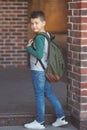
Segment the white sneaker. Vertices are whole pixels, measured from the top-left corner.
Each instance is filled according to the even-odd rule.
[[[42,124],[41,124],[35,120],[34,121],[30,123],[24,124],[24,127],[30,129],[44,129],[46,127]]]
[[[62,118],[57,118],[57,119],[53,124],[52,122],[52,126],[57,127],[65,125],[66,125],[68,124],[67,120],[66,122],[64,117],[60,117]]]

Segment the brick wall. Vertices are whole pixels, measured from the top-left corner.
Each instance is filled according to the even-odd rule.
[[[29,0],[0,0],[0,67],[15,66],[23,66],[27,64],[27,58],[25,48],[25,46],[28,34],[28,4]]]
[[[72,116],[74,120],[74,123],[82,130],[86,130],[87,128],[87,1],[85,0],[68,0],[68,45],[67,43],[68,49],[68,104],[71,111]]]

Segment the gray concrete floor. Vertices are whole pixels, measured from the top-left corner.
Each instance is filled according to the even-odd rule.
[[[7,113],[7,114],[11,113],[15,114],[20,113],[34,113],[35,111],[35,107],[34,96],[33,89],[32,85],[31,78],[30,70],[26,67],[24,68],[15,68],[1,69],[0,67],[0,113],[2,114]],[[66,83],[64,82],[60,82],[58,83],[54,83],[53,82],[52,87],[55,93],[59,99],[63,106],[66,106],[66,96],[67,92],[66,87]],[[50,108],[50,112],[53,112],[52,106],[50,104],[46,99],[46,110],[48,114]]]
[[[31,76],[30,71],[28,67],[22,68],[5,68],[7,69],[0,68],[0,115],[13,114],[28,114],[26,113],[34,114],[35,112],[35,105],[33,89],[31,80]],[[67,85],[65,75],[62,80],[58,83],[52,83],[52,87],[55,93],[59,99],[65,110],[67,102]],[[56,128],[49,126],[46,127],[46,130],[77,130],[74,126],[69,123],[70,124],[64,127]],[[4,127],[0,127],[0,130],[24,130],[26,129],[22,126],[2,126]],[[51,113],[54,114],[54,111],[50,103],[46,100],[46,113],[49,114]]]
[[[47,127],[43,130],[79,130],[72,125],[70,123],[69,125],[62,127],[57,127],[57,128],[50,126],[45,126]],[[28,130],[22,126],[7,126],[5,127],[0,127],[0,130]],[[36,130],[35,128],[34,130]],[[30,128],[30,130],[31,130],[31,129]]]

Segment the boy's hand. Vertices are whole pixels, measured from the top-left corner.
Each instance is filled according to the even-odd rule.
[[[33,39],[30,39],[28,42],[27,46],[31,46],[33,42]]]

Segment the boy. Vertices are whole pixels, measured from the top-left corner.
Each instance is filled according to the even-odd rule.
[[[32,122],[24,125],[25,128],[36,129],[43,129],[45,128],[44,124],[45,118],[44,120],[45,108],[45,101],[44,97],[46,97],[50,102],[53,106],[55,110],[57,118],[57,119],[53,124],[52,122],[52,126],[56,127],[68,124],[68,123],[69,122],[65,121],[65,117],[63,109],[59,101],[53,92],[50,82],[46,79],[45,75],[45,71],[44,70],[39,62],[37,62],[37,58],[42,60],[43,63],[46,69],[47,65],[48,49],[48,42],[44,36],[42,35],[37,35],[34,40],[34,48],[32,47],[33,39],[30,39],[28,44],[27,47],[27,51],[31,54],[30,57],[30,64],[31,68],[32,80],[35,96],[36,106],[36,120],[35,120]],[[42,32],[46,32],[45,29],[46,22],[45,18],[45,14],[41,11],[33,11],[31,14],[30,18],[30,22],[32,31],[36,34],[38,34]],[[48,31],[47,34],[49,35]]]

